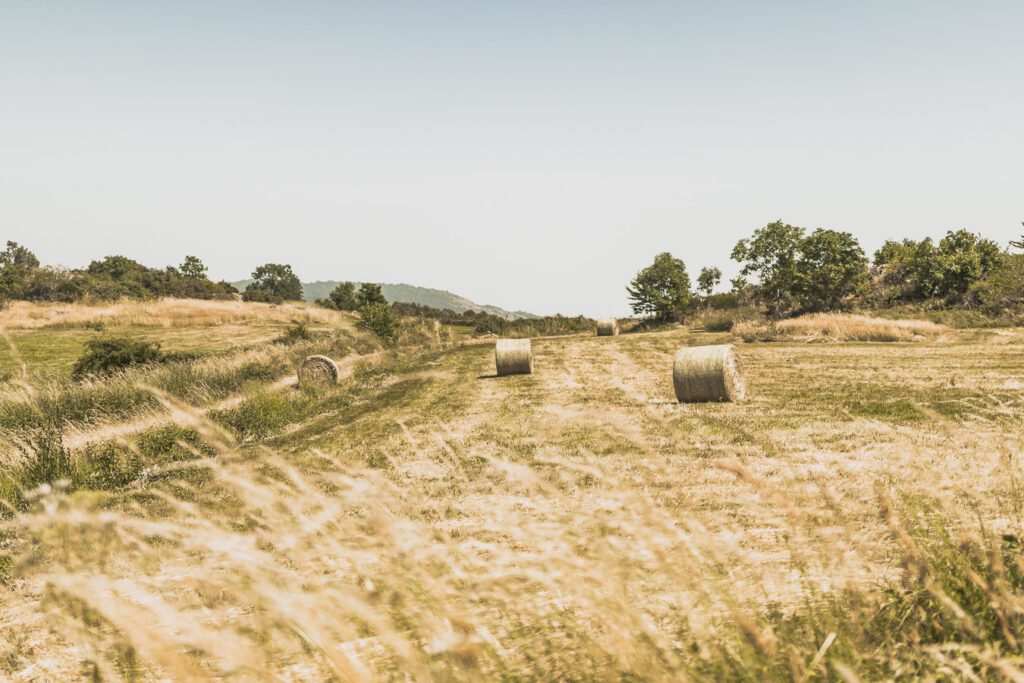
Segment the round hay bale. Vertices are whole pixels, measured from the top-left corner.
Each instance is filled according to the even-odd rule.
[[[312,355],[305,359],[299,369],[298,374],[299,383],[303,386],[326,386],[338,384],[340,377],[340,371],[336,362],[327,356],[319,355]]]
[[[533,369],[533,361],[531,343],[530,339],[500,339],[496,341],[495,351],[497,376],[501,376],[517,374],[531,374]]]
[[[597,336],[615,336],[619,334],[620,330],[618,320],[614,318],[604,319],[597,322]]]
[[[715,346],[688,347],[680,349],[675,356],[673,367],[673,385],[678,402],[738,401],[744,399],[745,389],[740,361],[732,345],[713,345]]]

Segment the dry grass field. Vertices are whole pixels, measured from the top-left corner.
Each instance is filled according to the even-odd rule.
[[[1024,401],[1024,333],[1014,330],[915,332],[908,341],[808,344],[806,339],[745,343],[731,334],[684,330],[533,340],[534,375],[495,378],[492,344],[381,355],[347,326],[323,338],[287,347],[239,350],[227,356],[270,369],[215,384],[209,368],[144,370],[106,383],[146,394],[140,406],[107,415],[64,407],[59,420],[5,418],[6,476],[16,483],[6,484],[0,615],[0,671],[11,680],[645,680],[855,680],[935,678],[1024,679],[1021,653],[1024,611],[1019,545],[1024,498],[1018,487]],[[735,341],[747,374],[748,400],[738,404],[676,404],[671,386],[672,357],[680,346]],[[350,376],[336,388],[308,392],[281,381],[306,353],[349,358]],[[43,415],[59,402],[31,382],[5,391]],[[115,425],[153,414],[161,418],[121,432]],[[100,385],[76,402],[103,401],[111,389]],[[184,335],[189,325],[179,320],[166,332]]]
[[[280,335],[288,325],[297,322],[314,327],[351,328],[351,321],[345,314],[304,304],[290,303],[279,305],[230,301],[208,301],[173,299],[163,299],[149,302],[127,300],[99,306],[79,304],[37,304],[15,300],[0,312],[0,330],[16,345],[20,358],[14,359],[9,344],[0,344],[0,377],[18,372],[18,360],[27,364],[34,374],[66,374],[88,340],[102,332],[128,335],[161,343],[166,350],[206,353],[220,352],[266,342]]]

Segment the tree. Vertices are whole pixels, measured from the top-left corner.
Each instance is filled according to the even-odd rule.
[[[194,256],[186,256],[184,261],[178,269],[183,276],[190,279],[203,280],[207,279],[207,268],[199,258]]]
[[[759,281],[758,296],[767,306],[770,313],[777,314],[789,306],[790,299],[799,279],[797,265],[799,247],[804,235],[804,229],[776,221],[756,230],[752,237],[738,241],[731,254],[732,259],[743,264],[741,276],[756,275]]]
[[[359,310],[360,318],[356,323],[358,327],[372,332],[386,344],[391,345],[395,344],[397,340],[397,333],[396,322],[391,308],[388,304],[379,302],[372,302],[362,305]]]
[[[1001,265],[985,278],[971,287],[970,298],[973,303],[977,303],[986,313],[996,316],[1005,316],[1011,312],[1020,313],[1024,307],[1024,254],[1013,254],[1005,256]]]
[[[939,244],[936,255],[940,274],[937,294],[951,301],[963,297],[975,283],[983,279],[1001,265],[1003,257],[1002,251],[994,241],[984,238],[965,229],[949,231]]]
[[[386,305],[388,303],[382,292],[381,285],[372,283],[363,283],[356,295],[356,301],[359,308],[372,304],[382,304]]]
[[[5,250],[0,253],[0,268],[9,268],[13,267],[25,270],[33,270],[40,267],[40,262],[33,252],[13,241],[7,241]]]
[[[352,311],[357,309],[359,304],[357,298],[354,283],[347,281],[338,284],[328,295],[328,300],[335,309],[345,311]]]
[[[837,310],[843,308],[851,297],[861,291],[867,280],[868,273],[866,257],[858,242],[850,233],[824,229],[817,229],[799,242],[797,266],[798,277],[793,292],[798,298],[802,308],[813,311]]]
[[[252,274],[252,282],[248,286],[243,294],[243,300],[276,303],[301,300],[303,292],[300,280],[294,273],[290,265],[268,263],[257,268]]]
[[[921,301],[932,299],[944,299],[949,303],[962,302],[973,286],[1000,268],[1006,256],[995,242],[965,230],[948,231],[937,246],[929,237],[919,241],[906,239],[899,242],[887,241],[874,255],[875,276],[886,292],[885,303],[892,300]]]
[[[28,249],[12,241],[7,241],[5,250],[0,253],[0,300],[26,298],[26,294],[30,286],[31,279],[40,266],[38,258]]]
[[[690,281],[684,262],[675,258],[667,251],[656,256],[652,264],[640,271],[627,288],[627,292],[634,312],[640,314],[654,315],[659,321],[681,320],[690,304]]]
[[[697,290],[706,297],[710,295],[713,289],[720,283],[722,275],[720,270],[716,267],[703,267],[697,278]]]
[[[92,261],[81,276],[82,288],[85,294],[100,300],[113,300],[125,297],[141,299],[146,299],[163,294],[159,273],[129,258],[118,255],[113,255]]]

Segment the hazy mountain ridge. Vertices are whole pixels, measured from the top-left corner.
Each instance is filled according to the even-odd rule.
[[[479,304],[471,300],[448,291],[405,284],[382,284],[382,293],[389,302],[414,303],[453,311],[460,313],[467,311],[481,311],[508,319],[533,318],[538,316],[524,311],[508,311],[496,306]],[[326,297],[338,285],[339,281],[302,282],[304,300],[310,302]],[[230,283],[242,292],[250,283],[251,279]],[[355,282],[357,288],[361,283]]]

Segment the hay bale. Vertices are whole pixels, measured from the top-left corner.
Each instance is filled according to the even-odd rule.
[[[312,355],[305,359],[299,369],[298,374],[299,383],[303,386],[327,386],[339,384],[340,376],[340,371],[337,363],[327,356],[319,355]]]
[[[676,397],[679,402],[737,401],[744,399],[745,387],[742,375],[742,367],[732,345],[716,345],[712,346],[692,347],[681,348],[677,353],[673,365],[673,381]]]
[[[497,376],[502,376],[516,374],[531,374],[533,369],[533,361],[531,343],[530,339],[500,339],[496,341],[495,351]]]
[[[618,335],[620,331],[619,327],[618,320],[614,318],[604,319],[597,322],[597,336],[613,336]]]

